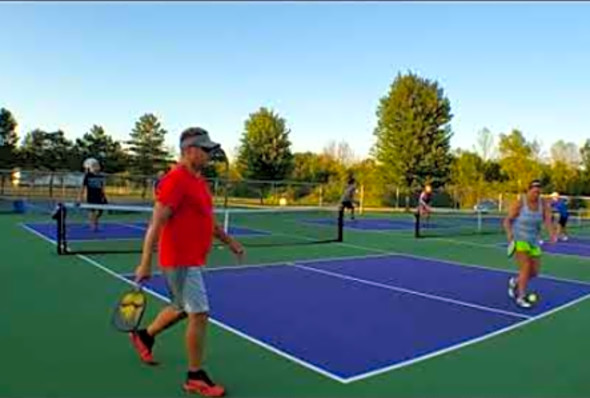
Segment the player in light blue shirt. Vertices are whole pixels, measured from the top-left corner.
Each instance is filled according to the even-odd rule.
[[[561,198],[558,192],[553,192],[551,196],[551,205],[552,211],[558,215],[557,232],[558,237],[563,241],[568,241],[567,227],[567,223],[569,218],[569,211],[567,207],[567,202],[565,198]]]

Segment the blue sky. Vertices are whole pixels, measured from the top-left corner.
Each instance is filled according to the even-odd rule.
[[[385,94],[397,73],[410,70],[439,81],[452,102],[453,147],[472,148],[478,130],[488,126],[495,134],[519,127],[529,138],[539,139],[546,148],[558,138],[580,143],[590,136],[590,3],[299,3],[40,3],[0,3],[0,105],[12,110],[20,124],[20,134],[37,127],[49,130],[61,128],[72,138],[82,135],[93,124],[102,124],[116,139],[125,139],[140,114],[154,112],[169,131],[168,143],[175,146],[180,130],[191,125],[201,125],[229,149],[237,147],[246,117],[261,106],[271,107],[288,120],[294,149],[319,151],[330,140],[347,140],[358,155],[366,156],[374,140],[375,113],[379,98]]]

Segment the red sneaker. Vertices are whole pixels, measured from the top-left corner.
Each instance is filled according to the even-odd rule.
[[[150,365],[155,365],[158,363],[154,359],[152,353],[151,347],[148,347],[141,339],[137,332],[130,332],[129,335],[133,346],[143,362]]]
[[[225,389],[220,385],[214,384],[207,375],[204,371],[200,371],[200,378],[187,378],[187,379],[183,387],[186,392],[195,393],[199,394],[206,397],[220,397],[225,395]]]

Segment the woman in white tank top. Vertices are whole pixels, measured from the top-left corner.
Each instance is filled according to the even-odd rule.
[[[539,242],[541,229],[544,223],[551,237],[551,243],[556,242],[556,236],[552,222],[550,205],[541,196],[541,182],[535,179],[529,186],[527,193],[512,205],[504,224],[509,244],[514,244],[516,260],[519,266],[519,273],[517,277],[510,278],[508,291],[510,297],[514,298],[520,307],[529,308],[534,304],[526,293],[529,280],[538,275],[540,266],[540,257],[542,253]]]

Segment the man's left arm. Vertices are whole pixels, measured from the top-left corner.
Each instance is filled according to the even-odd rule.
[[[244,250],[241,244],[236,240],[226,233],[222,227],[215,221],[214,228],[214,236],[220,241],[228,246],[233,253],[239,256],[243,254]]]

